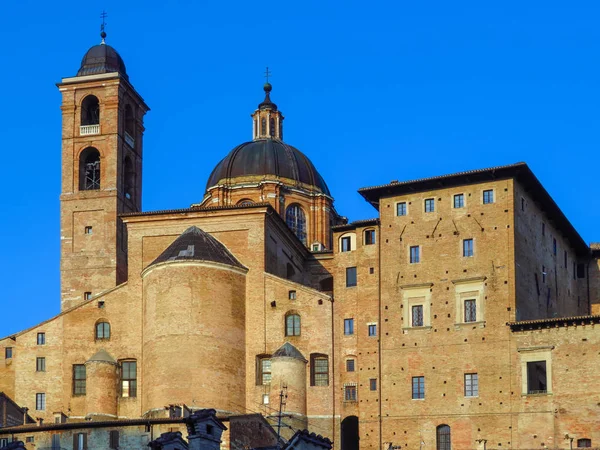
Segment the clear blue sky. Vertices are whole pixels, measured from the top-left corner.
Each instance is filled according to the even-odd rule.
[[[4,199],[0,224],[2,239],[0,310],[0,336],[10,335],[59,313],[60,94],[53,84],[76,73],[87,48],[99,42],[100,11],[108,11],[107,40],[124,58],[131,81],[152,108],[145,120],[143,210],[182,208],[201,200],[210,170],[235,145],[251,139],[250,114],[261,100],[264,67],[272,68],[273,99],[286,116],[285,140],[308,154],[330,186],[338,211],[353,220],[377,216],[375,211],[355,192],[359,187],[524,161],[530,166],[587,242],[599,240],[600,198],[598,187],[600,98],[600,3],[591,1],[416,2],[312,1],[259,2],[241,1],[71,1],[55,2],[22,0],[2,3],[0,124],[2,156],[0,187]]]

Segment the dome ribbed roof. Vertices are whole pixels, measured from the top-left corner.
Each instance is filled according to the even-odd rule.
[[[82,59],[81,67],[77,73],[77,76],[93,75],[97,74],[117,72],[121,74],[124,78],[128,79],[124,62],[122,58],[114,48],[103,43],[90,48]]]
[[[278,181],[282,178],[293,180],[296,185],[304,184],[302,187],[329,195],[331,194],[325,182],[312,163],[304,154],[297,149],[280,141],[271,139],[259,139],[244,143],[234,148],[224,159],[219,162],[211,174],[206,187],[208,189],[219,184],[236,184],[231,180],[237,177],[252,176],[261,176],[266,180],[274,180]]]
[[[224,245],[212,236],[197,227],[192,226],[183,233],[149,265],[151,266],[162,262],[183,260],[194,261],[207,261],[214,262],[240,268],[245,268],[229,251]]]

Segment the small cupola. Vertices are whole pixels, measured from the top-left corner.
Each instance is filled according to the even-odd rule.
[[[267,81],[263,87],[265,94],[264,100],[258,105],[258,109],[252,114],[253,122],[253,140],[264,139],[275,139],[281,141],[283,140],[283,122],[284,118],[280,111],[278,111],[277,105],[271,101],[270,96],[272,89],[272,85]]]

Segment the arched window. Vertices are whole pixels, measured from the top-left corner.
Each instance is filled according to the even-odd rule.
[[[99,321],[101,322],[96,323],[95,332],[95,339],[102,340],[110,339],[110,325],[108,322],[104,321]]]
[[[300,334],[301,322],[300,315],[295,313],[287,313],[285,319],[285,336],[299,336]]]
[[[120,381],[121,395],[123,397],[137,397],[137,361],[135,360],[120,361],[121,367],[121,383]]]
[[[444,424],[445,425],[439,425],[436,429],[436,440],[437,450],[451,450],[451,431],[449,426]]]
[[[270,136],[275,136],[275,121],[272,117],[270,120],[270,124],[269,131]]]
[[[239,201],[238,200],[237,206],[246,206],[253,205],[254,203],[252,200],[248,199],[243,199]]]
[[[92,147],[87,147],[80,155],[80,169],[79,173],[80,183],[80,190],[95,190],[100,189],[101,166],[100,159],[100,154],[98,150]]]
[[[134,197],[135,181],[135,173],[131,159],[128,155],[124,161],[123,167],[124,177],[124,194],[127,199],[130,199]]]
[[[261,120],[261,133],[260,133],[262,136],[266,135],[266,118],[263,117]]]
[[[301,207],[297,204],[293,204],[288,207],[286,211],[286,222],[288,226],[294,233],[300,241],[306,244],[307,233],[306,232],[306,220],[304,212]]]
[[[93,95],[89,95],[83,100],[81,108],[81,126],[96,125],[100,123],[100,111],[99,102],[98,98]]]
[[[587,438],[582,438],[577,440],[577,447],[580,448],[589,448],[592,446],[591,443],[591,439]]]

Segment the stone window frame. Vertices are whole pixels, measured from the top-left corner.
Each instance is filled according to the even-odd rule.
[[[369,322],[368,324],[367,322],[367,327],[368,337],[377,337],[377,323],[375,322]],[[374,327],[374,334],[371,334],[372,327]]]
[[[481,197],[480,195],[481,203],[482,205],[495,204],[497,201],[496,190],[494,187],[490,188],[481,189]],[[491,191],[492,193],[492,201],[490,202],[485,202],[485,197],[486,193]]]
[[[402,327],[404,331],[413,330],[427,329],[431,328],[431,304],[432,296],[431,289],[433,285],[432,283],[424,283],[426,284],[408,285],[401,286],[402,302],[402,307],[403,311],[402,318],[403,322]],[[412,327],[412,306],[418,306],[423,305],[423,326]]]
[[[271,361],[272,355],[270,354],[260,354],[256,356],[255,360],[256,368],[256,378],[255,382],[256,386],[269,386],[271,382],[271,377],[268,377],[268,382],[265,382],[265,374],[272,376],[272,367],[269,372],[265,371],[263,367],[263,361]]]
[[[517,351],[520,357],[521,377],[521,396],[533,396],[552,395],[553,391],[552,374],[552,350],[556,347],[552,346],[540,346],[536,347],[518,348]],[[546,365],[546,384],[547,388],[545,393],[529,393],[528,389],[527,362],[545,361]]]
[[[475,277],[466,279],[452,280],[455,292],[455,327],[478,325],[481,327],[485,327],[485,283],[486,277]],[[464,322],[464,302],[467,300],[475,300],[476,304],[476,321],[472,322]]]
[[[409,202],[405,200],[403,201],[394,202],[395,210],[394,212],[396,217],[404,217],[409,215]],[[398,205],[401,205],[399,204],[404,204],[405,206],[404,205],[405,214],[401,215],[398,214]]]
[[[358,401],[358,384],[355,382],[351,382],[349,383],[344,383],[343,387],[344,393],[344,403],[357,403]],[[349,391],[353,391],[355,395],[348,395]],[[354,388],[352,389],[347,389],[349,388]]]

